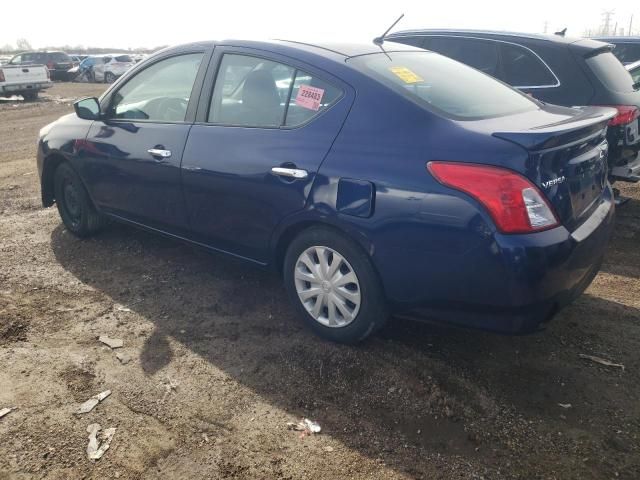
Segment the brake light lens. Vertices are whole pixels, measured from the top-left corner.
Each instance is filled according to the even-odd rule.
[[[609,126],[613,126],[624,125],[631,123],[635,120],[640,116],[640,110],[636,106],[616,105],[605,105],[610,107],[615,108],[618,112],[616,116],[612,118],[609,122]]]
[[[51,61],[47,63],[47,68],[50,70],[54,69],[54,63]]]
[[[2,69],[0,69],[0,82],[4,82],[5,80],[5,78],[4,73]]]
[[[482,165],[451,162],[432,161],[427,164],[428,170],[438,181],[444,185],[466,193],[473,197],[485,207],[494,221],[499,231],[506,234],[531,233],[549,229],[559,225],[557,218],[544,196],[529,180],[517,173],[504,168]]]

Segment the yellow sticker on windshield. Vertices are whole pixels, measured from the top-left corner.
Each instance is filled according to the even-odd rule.
[[[404,82],[408,84],[418,83],[424,81],[424,79],[406,67],[391,67],[388,69]]]

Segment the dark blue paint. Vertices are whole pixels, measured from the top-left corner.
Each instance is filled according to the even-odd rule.
[[[278,269],[281,241],[294,229],[313,224],[331,225],[356,241],[368,252],[382,282],[388,300],[397,312],[417,312],[457,323],[510,332],[529,331],[583,291],[598,270],[613,223],[614,209],[609,185],[587,210],[573,212],[570,191],[559,188],[545,192],[557,210],[568,209],[561,227],[529,235],[500,235],[484,208],[470,197],[439,184],[425,169],[429,160],[445,160],[501,166],[520,172],[539,185],[562,153],[542,149],[529,153],[518,138],[503,139],[495,135],[563,121],[579,125],[582,118],[573,110],[542,106],[538,111],[492,120],[456,122],[424,110],[347,65],[343,54],[290,42],[217,44],[201,44],[165,51],[133,68],[101,98],[103,106],[119,86],[156,59],[182,51],[204,50],[211,57],[211,66],[203,65],[190,102],[187,121],[179,124],[121,121],[85,121],[69,115],[42,130],[38,151],[44,205],[52,204],[51,165],[63,158],[69,161],[82,178],[97,208],[107,215]],[[345,91],[342,100],[308,124],[294,129],[266,129],[216,126],[204,122],[217,63],[224,49],[238,49],[291,64],[338,84]],[[303,180],[287,180],[270,173],[274,165],[307,169],[311,175]],[[171,158],[158,162],[146,149],[161,146],[172,151]],[[576,228],[589,223],[589,234],[579,242],[572,235]],[[557,141],[556,130],[537,138],[536,142]],[[607,215],[595,219],[593,211],[603,204]]]

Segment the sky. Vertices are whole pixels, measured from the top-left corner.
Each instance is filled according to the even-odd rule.
[[[304,41],[368,41],[382,33],[403,12],[405,16],[396,29],[421,28],[467,28],[492,29],[542,33],[547,21],[549,33],[568,27],[567,35],[583,36],[586,29],[597,30],[601,24],[603,10],[613,10],[611,28],[616,24],[627,31],[631,15],[635,13],[633,30],[640,34],[640,3],[630,0],[582,1],[542,0],[531,2],[489,0],[481,1],[460,0],[445,2],[402,0],[390,2],[331,0],[246,0],[240,1],[198,0],[127,0],[92,1],[88,0],[30,0],[28,10],[33,14],[12,18],[4,8],[0,15],[0,45],[15,44],[18,38],[26,38],[34,48],[69,45],[124,48],[151,47],[203,40],[219,40],[227,38],[250,39],[286,39]]]

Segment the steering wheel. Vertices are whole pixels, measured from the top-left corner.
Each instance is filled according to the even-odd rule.
[[[160,99],[155,107],[158,119],[168,121],[179,121],[184,119],[188,105],[188,101],[182,98],[169,97]]]

